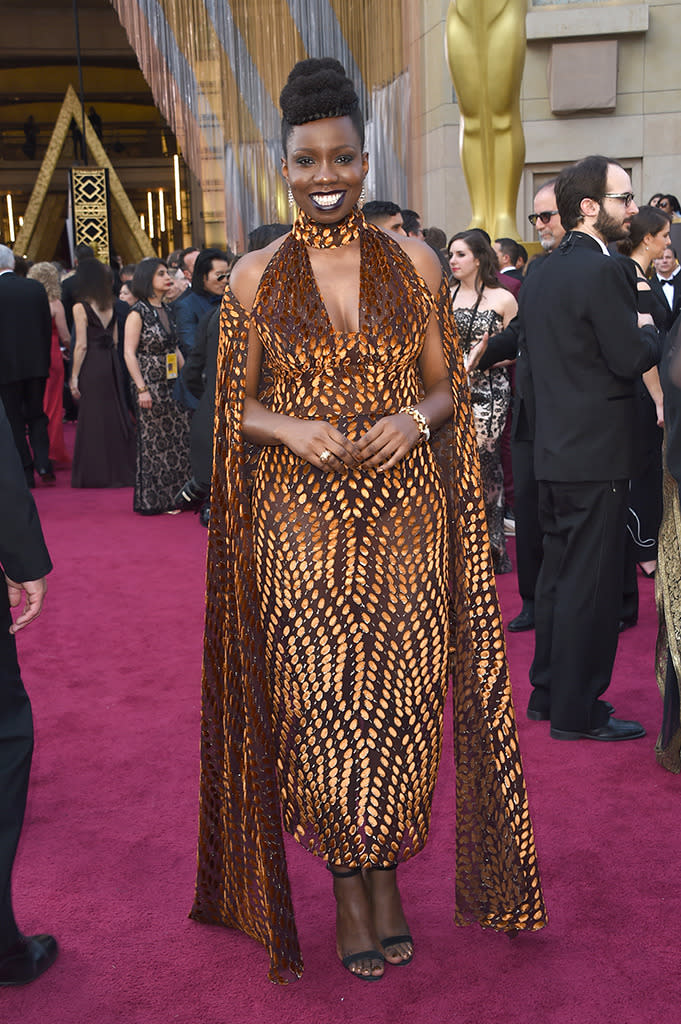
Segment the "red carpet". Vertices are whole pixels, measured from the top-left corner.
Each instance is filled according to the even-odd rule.
[[[639,717],[649,732],[644,740],[619,744],[551,742],[546,725],[524,719],[533,633],[510,637],[509,647],[524,762],[550,920],[547,930],[515,939],[452,925],[453,859],[453,786],[450,739],[445,750],[428,848],[401,870],[407,913],[416,943],[416,960],[405,969],[388,968],[383,982],[370,986],[347,975],[336,961],[330,879],[322,866],[290,842],[290,868],[306,971],[302,980],[280,989],[266,981],[267,959],[261,947],[236,933],[189,922],[194,870],[199,728],[200,670],[205,532],[193,516],[145,518],[132,514],[130,491],[70,491],[67,473],[60,472],[57,488],[37,490],[36,496],[55,567],[43,616],[19,637],[20,657],[36,715],[37,743],[29,807],[14,879],[16,914],[25,932],[52,930],[62,946],[57,965],[31,987],[0,992],[0,1022],[28,1024],[330,1024],[356,1021],[365,1024],[489,1024],[645,1024],[677,1020],[681,903],[677,874],[681,780],[656,767],[653,750],[662,709],[651,666],[655,631],[652,582],[641,580],[641,624],[623,635],[610,697],[622,717]],[[518,610],[513,575],[498,581],[507,620]]]

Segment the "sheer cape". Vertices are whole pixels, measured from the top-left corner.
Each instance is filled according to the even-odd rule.
[[[300,976],[303,968],[286,865],[275,764],[275,739],[271,734],[267,685],[255,577],[249,483],[256,450],[244,440],[241,430],[250,317],[228,290],[222,306],[215,426],[215,443],[207,574],[208,583],[204,659],[198,871],[193,919],[240,929],[263,944],[271,959],[270,978],[283,981],[286,970]],[[487,536],[477,450],[466,379],[444,280],[435,298],[419,278],[440,324],[455,402],[454,416],[430,440],[449,496],[451,622],[456,781],[456,924],[478,923],[502,931],[537,930],[547,923],[520,758],[502,627]],[[363,258],[374,261],[377,275],[386,262],[413,267],[399,244],[358,216]],[[289,280],[305,257],[305,244],[295,233],[287,237],[270,261],[267,278],[272,282],[274,261],[284,261]],[[268,367],[264,362],[259,399],[268,405]]]

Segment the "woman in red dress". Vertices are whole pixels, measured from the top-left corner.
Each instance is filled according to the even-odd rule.
[[[48,296],[52,318],[52,325],[50,371],[44,394],[44,411],[48,417],[49,457],[52,462],[63,467],[69,467],[71,460],[65,445],[63,429],[63,411],[64,365],[62,349],[68,353],[70,346],[70,336],[61,299],[61,290],[58,271],[51,262],[38,262],[31,267],[27,276],[40,282],[44,286]]]

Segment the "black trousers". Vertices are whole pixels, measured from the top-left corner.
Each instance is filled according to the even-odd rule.
[[[523,600],[533,600],[543,555],[541,530],[539,522],[538,503],[538,486],[534,470],[534,440],[511,440],[512,467],[514,484],[514,504],[517,572],[519,593]]]
[[[46,378],[31,378],[19,381],[0,384],[0,393],[12,430],[16,447],[19,453],[25,472],[29,478],[34,468],[41,472],[50,471],[48,424],[48,419],[43,407]],[[27,429],[30,442],[30,449],[26,437]]]
[[[598,699],[609,686],[617,645],[623,582],[625,518],[628,498],[628,480],[570,483],[539,481],[539,518],[543,536],[543,560],[537,584],[535,610],[535,654],[530,673],[533,689],[529,709],[550,712],[551,726],[565,731],[583,731],[605,725],[608,716],[605,707]]]
[[[9,633],[11,619],[6,588],[3,577],[0,586],[0,952],[17,941],[19,934],[12,907],[11,888],[11,874],[25,812],[33,747],[33,722],[30,701],[22,683],[14,638]]]

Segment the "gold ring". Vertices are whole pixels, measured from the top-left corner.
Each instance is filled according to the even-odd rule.
[[[326,462],[330,458],[332,454],[329,449],[324,449],[321,453],[319,457],[321,462]]]

